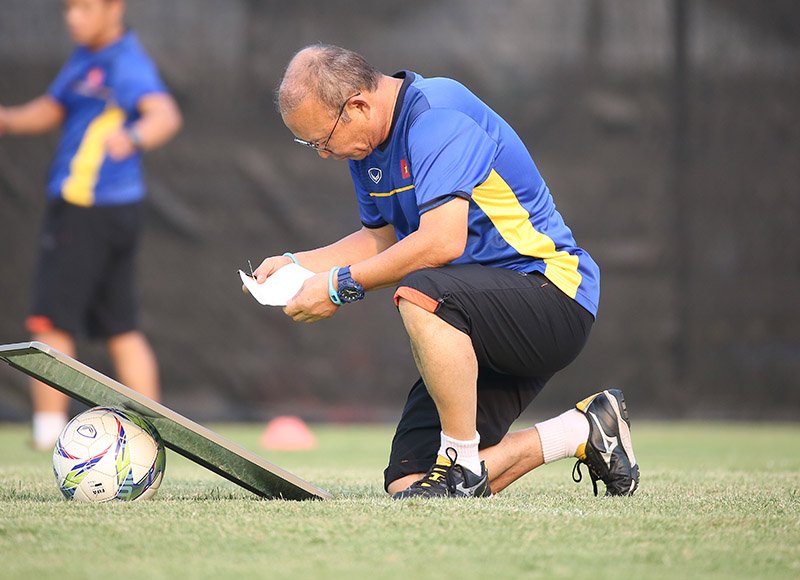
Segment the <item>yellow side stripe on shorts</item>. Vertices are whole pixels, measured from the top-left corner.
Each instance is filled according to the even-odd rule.
[[[545,234],[536,230],[530,220],[530,214],[520,203],[514,192],[498,173],[493,169],[487,179],[473,190],[471,197],[489,218],[504,240],[520,254],[542,259],[546,265],[544,275],[569,297],[574,298],[583,278],[578,271],[579,258],[564,251],[557,251],[553,240]]]
[[[90,206],[94,204],[95,191],[100,169],[105,158],[105,140],[124,123],[125,117],[124,111],[117,107],[106,108],[106,110],[89,124],[79,147],[70,164],[70,173],[62,187],[62,195],[65,201],[81,206]]]

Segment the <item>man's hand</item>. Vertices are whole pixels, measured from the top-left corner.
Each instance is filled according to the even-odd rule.
[[[286,315],[291,317],[294,321],[312,323],[333,316],[339,308],[331,300],[328,294],[328,273],[318,273],[304,283],[300,290],[287,304],[283,310]]]
[[[287,265],[293,261],[288,256],[274,256],[264,259],[259,267],[253,272],[253,276],[258,283],[261,284],[265,282],[269,276],[282,267]],[[241,290],[245,294],[249,294],[247,287],[243,285]]]
[[[273,256],[265,259],[262,262],[254,272],[254,276],[257,282],[260,284],[264,283],[269,276],[279,269],[293,262],[288,256]]]

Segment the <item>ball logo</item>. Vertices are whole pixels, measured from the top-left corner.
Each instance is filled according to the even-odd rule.
[[[84,424],[77,429],[77,433],[82,436],[88,438],[95,438],[97,434],[95,427],[89,424]]]
[[[368,169],[368,174],[372,181],[377,184],[381,179],[382,177],[382,170],[379,168],[373,168],[375,167]]]

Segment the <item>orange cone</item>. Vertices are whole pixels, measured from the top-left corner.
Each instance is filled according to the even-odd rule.
[[[308,450],[316,448],[316,438],[301,418],[294,416],[279,416],[268,422],[260,438],[260,444],[264,449],[279,451],[291,451]]]

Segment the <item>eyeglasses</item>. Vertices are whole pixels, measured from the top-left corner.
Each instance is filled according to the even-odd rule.
[[[294,142],[312,149],[318,152],[323,151],[333,153],[327,146],[335,130],[348,102],[353,98],[360,95],[362,93],[359,92],[347,98],[342,105],[337,116],[336,121],[327,138],[321,146],[319,141],[308,141],[297,138],[294,138]]]

